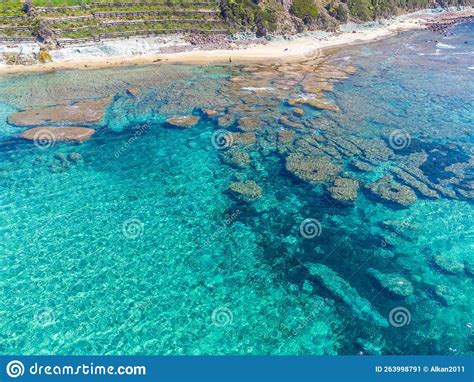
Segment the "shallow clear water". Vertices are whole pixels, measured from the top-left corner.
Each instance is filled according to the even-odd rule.
[[[317,110],[306,105],[297,127],[284,126],[278,119],[293,112],[287,101],[300,95],[313,74],[302,66],[202,67],[158,66],[1,77],[0,82],[0,294],[0,354],[472,354],[474,216],[473,200],[474,24],[458,24],[446,37],[426,31],[404,34],[375,44],[344,49],[323,62],[334,69],[353,65],[358,71],[334,83],[334,92],[325,94],[341,111]],[[115,96],[93,138],[80,145],[58,143],[45,150],[15,136],[24,129],[7,125],[6,118],[17,110],[109,95]],[[237,141],[239,125],[223,128],[234,135],[233,146],[222,150],[212,144],[218,121],[201,116],[200,124],[190,129],[169,129],[164,120],[173,115],[200,115],[200,108],[258,119],[255,145],[241,146]],[[285,167],[290,155],[329,160],[337,169],[337,176],[360,181],[355,203],[338,203],[330,194],[333,178],[309,183]],[[366,187],[388,173],[397,183],[414,188],[417,200],[405,208],[373,195]],[[374,278],[371,269],[396,276],[414,289],[405,296],[394,294]],[[260,198],[246,201],[228,189],[231,182],[253,180],[263,189]],[[436,198],[424,196],[422,186],[409,185],[396,170],[415,171],[420,182],[437,194]],[[249,166],[229,165],[228,154],[234,149],[249,154]],[[305,238],[299,230],[304,219],[315,219],[318,236]],[[282,144],[276,137],[283,129],[296,131],[294,143]],[[327,265],[322,279],[307,273],[309,263]],[[371,167],[367,172],[356,171],[353,164],[358,158]],[[139,87],[141,94],[137,99],[124,93],[127,87]],[[250,86],[273,88],[263,94],[241,89]],[[73,152],[81,154],[82,160],[63,159]],[[437,255],[447,265],[444,270],[433,260]],[[403,313],[399,322],[390,313],[395,309]],[[357,309],[368,302],[368,316]],[[447,266],[461,264],[449,274]]]

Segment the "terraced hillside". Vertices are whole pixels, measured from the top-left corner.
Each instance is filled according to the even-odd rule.
[[[229,28],[227,23],[221,18],[219,5],[213,0],[129,0],[125,2],[107,0],[34,0],[28,4],[18,0],[0,3],[0,41],[14,41],[54,40],[62,44],[80,40],[98,40],[108,38],[118,38],[131,36],[182,33],[227,33]]]

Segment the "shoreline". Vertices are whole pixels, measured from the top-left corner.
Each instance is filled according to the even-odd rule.
[[[11,74],[39,72],[51,72],[65,70],[82,70],[156,64],[219,64],[280,63],[305,61],[316,58],[334,49],[377,41],[405,31],[421,29],[425,29],[434,23],[442,23],[448,20],[449,22],[474,16],[474,7],[458,11],[434,13],[427,11],[420,11],[381,21],[374,27],[374,22],[355,25],[359,30],[331,32],[324,36],[313,36],[319,32],[308,32],[301,35],[290,36],[288,40],[256,41],[238,49],[211,49],[196,48],[192,50],[173,53],[148,53],[136,55],[86,56],[78,54],[72,57],[43,64],[23,65],[12,65],[0,64],[0,74]],[[115,40],[115,44],[122,44],[126,47],[134,43],[132,38],[127,40]],[[55,53],[67,50],[82,49],[85,45],[74,45],[54,52]],[[349,28],[351,24],[345,24],[341,26],[345,29]],[[96,44],[91,47],[97,47],[101,44]]]

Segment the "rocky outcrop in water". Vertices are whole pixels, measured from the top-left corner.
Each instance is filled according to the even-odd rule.
[[[262,189],[255,181],[251,180],[246,180],[248,181],[236,182],[232,183],[229,187],[230,192],[231,191],[240,198],[247,201],[251,201],[261,197],[262,193]]]
[[[449,258],[441,254],[433,256],[432,260],[435,266],[441,270],[446,273],[455,275],[456,274],[462,274],[464,271],[464,264],[456,259]]]
[[[250,163],[250,157],[248,153],[244,151],[231,149],[223,154],[223,158],[224,162],[236,167],[240,168],[244,168],[249,167]]]
[[[428,198],[435,199],[439,198],[439,194],[437,192],[430,188],[424,183],[420,181],[411,175],[407,172],[399,168],[393,170],[394,172],[401,181],[412,188],[424,197]]]
[[[308,157],[292,153],[286,158],[286,169],[291,173],[303,180],[310,183],[325,183],[337,175],[340,170],[340,168],[325,157]]]
[[[410,282],[400,275],[391,273],[384,273],[372,268],[367,269],[367,273],[371,276],[386,290],[393,294],[398,296],[405,297],[412,295],[414,290],[412,285]]]
[[[279,119],[279,123],[286,127],[288,127],[294,129],[302,129],[303,127],[304,126],[300,123],[296,121],[294,121],[289,118],[285,116],[281,116]]]
[[[233,144],[241,144],[247,146],[251,146],[257,143],[256,134],[253,132],[243,132],[241,133],[232,133],[232,138]]]
[[[369,301],[359,295],[356,290],[339,275],[330,268],[322,264],[305,263],[310,275],[315,278],[327,289],[334,295],[340,299],[350,307],[358,318],[369,321],[379,326],[385,327],[389,326],[387,320],[376,311],[372,307]]]
[[[111,101],[113,97],[107,97],[97,100],[91,100],[79,101],[69,105],[61,105],[27,110],[13,114],[8,117],[8,123],[12,125],[21,126],[35,126],[57,124],[94,124],[98,122],[102,119],[105,110]]]
[[[446,306],[450,306],[455,305],[458,300],[459,296],[452,289],[445,285],[436,285],[434,288],[434,293],[437,298],[442,304]]]
[[[380,227],[381,227],[402,238],[409,241],[414,241],[416,238],[420,227],[418,225],[410,223],[406,221],[389,220],[385,220],[379,223]]]
[[[415,202],[417,199],[416,195],[412,189],[406,186],[401,185],[395,182],[391,176],[385,176],[377,181],[367,186],[366,189],[374,196],[384,202],[388,202],[389,204],[393,204],[400,207],[407,207]]]
[[[334,181],[333,186],[328,189],[331,197],[335,200],[340,202],[349,203],[353,203],[357,198],[357,193],[359,185],[358,181],[354,179],[338,177]]]
[[[322,110],[339,111],[339,107],[336,105],[332,104],[325,100],[319,99],[301,98],[299,99],[291,99],[287,102],[290,106],[301,105],[305,105],[310,106],[316,109]]]
[[[209,109],[202,109],[202,113],[205,117],[210,118],[214,117],[219,114],[217,110]]]
[[[140,91],[136,88],[128,88],[127,90],[127,94],[129,94],[131,96],[135,97],[139,97],[140,95]]]
[[[355,161],[351,162],[351,167],[355,169],[356,171],[365,172],[370,172],[374,169],[373,168],[369,163],[363,161],[357,160],[353,160]]]
[[[235,123],[235,120],[233,116],[229,114],[226,114],[218,118],[218,126],[221,128],[225,128],[229,127]]]
[[[197,116],[181,116],[179,117],[173,117],[166,119],[166,123],[171,127],[180,128],[191,128],[197,125],[199,121],[199,117]]]
[[[238,129],[245,132],[253,131],[258,130],[261,128],[261,122],[259,118],[251,116],[243,116],[245,117],[241,117],[238,121]]]
[[[81,154],[76,152],[74,152],[69,154],[68,154],[67,158],[69,161],[77,163],[83,161],[83,158]]]
[[[20,134],[20,137],[37,142],[39,146],[47,147],[52,145],[56,142],[67,141],[82,143],[91,137],[95,133],[95,129],[81,127],[67,126],[46,126],[29,129]]]

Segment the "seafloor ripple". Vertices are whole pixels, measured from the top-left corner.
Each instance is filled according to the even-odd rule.
[[[95,97],[115,96],[93,138],[80,145],[56,143],[46,150],[14,137],[22,130],[0,121],[0,218],[2,239],[0,243],[0,313],[1,319],[0,352],[32,354],[436,354],[472,353],[474,214],[473,201],[473,120],[472,43],[467,40],[473,24],[460,25],[444,38],[429,32],[410,33],[362,48],[350,48],[329,58],[297,64],[197,68],[182,66],[164,66],[7,77],[0,80],[1,120],[21,109]],[[191,129],[174,129],[164,122],[167,117],[195,113],[201,122]],[[138,98],[126,93],[128,86],[140,89]],[[440,42],[456,47],[445,50]],[[216,141],[216,131],[225,138]],[[306,218],[311,226],[302,229]],[[402,316],[392,316],[395,308]]]

